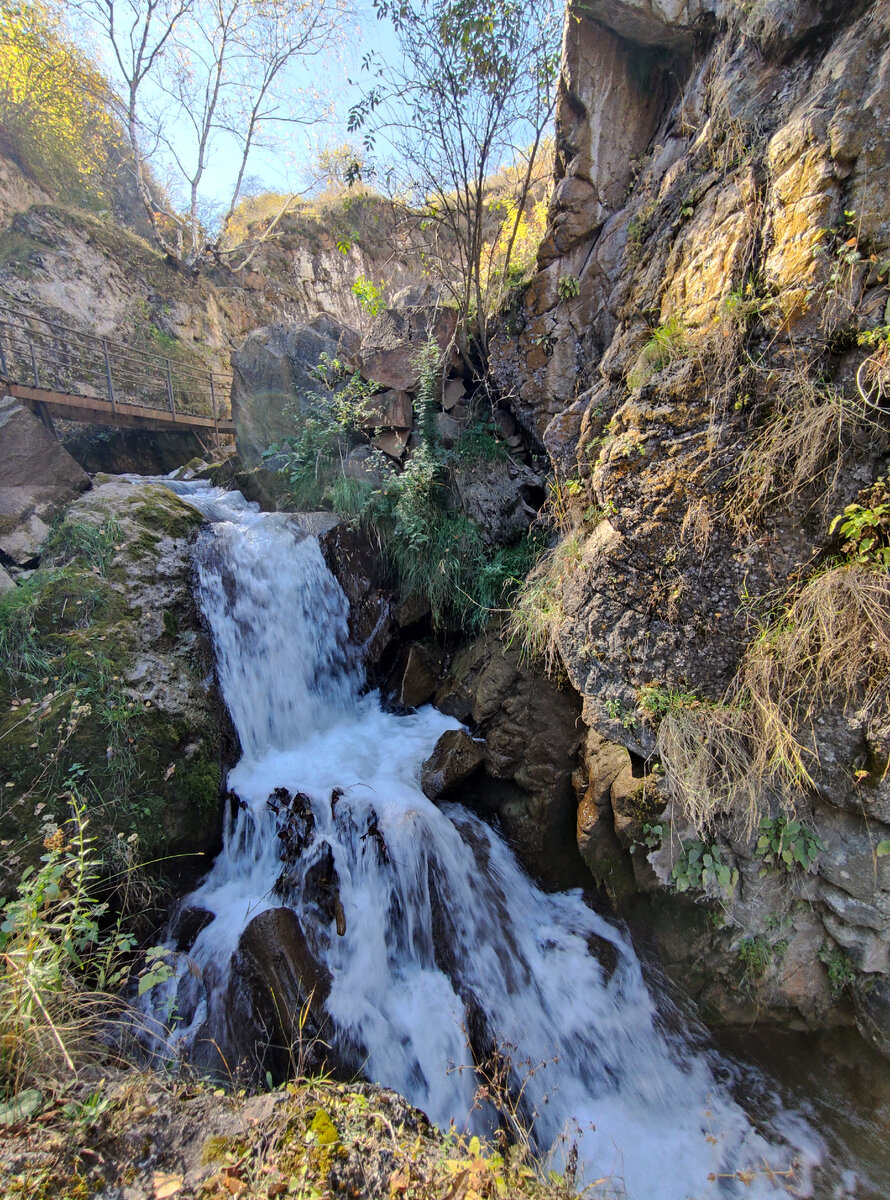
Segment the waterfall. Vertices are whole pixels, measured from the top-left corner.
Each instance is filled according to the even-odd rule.
[[[421,791],[418,774],[440,735],[459,724],[428,706],[407,717],[384,712],[376,694],[361,694],[361,671],[348,652],[346,599],[325,564],[317,541],[288,514],[267,515],[216,488],[176,487],[210,518],[195,549],[200,602],[212,632],[222,688],[244,751],[227,784],[239,800],[229,814],[222,853],[186,905],[205,912],[205,923],[169,983],[148,993],[159,1016],[173,1013],[171,1039],[184,1054],[224,1000],[229,965],[249,920],[284,903],[296,914],[312,954],[329,975],[326,1039],[349,1050],[368,1078],[398,1090],[440,1126],[491,1130],[492,1110],[481,1094],[468,1041],[506,1055],[539,1151],[559,1156],[574,1141],[587,1180],[609,1179],[607,1194],[647,1200],[786,1194],[783,1181],[769,1178],[798,1160],[795,1195],[811,1195],[810,1170],[821,1154],[818,1138],[800,1120],[781,1114],[760,1130],[716,1074],[712,1057],[664,1029],[630,940],[621,928],[595,913],[577,892],[545,894],[527,877],[498,833],[456,803],[437,807]],[[323,869],[336,880],[336,905],[321,905],[307,882]],[[294,795],[300,795],[299,836],[282,827]]]

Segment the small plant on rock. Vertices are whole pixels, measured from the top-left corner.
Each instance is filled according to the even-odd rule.
[[[559,277],[557,289],[560,300],[567,301],[578,296],[580,292],[580,281],[577,276],[569,274],[565,274]]]
[[[743,972],[744,982],[760,980],[765,975],[773,956],[773,950],[768,940],[761,936],[743,938],[737,948],[738,957],[744,968]]]
[[[831,523],[829,532],[833,533],[838,529],[845,540],[841,549],[848,561],[863,565],[890,567],[890,492],[884,479],[880,478],[875,483],[863,503],[853,503],[845,507],[843,513],[835,517]]]
[[[756,850],[766,865],[758,872],[762,878],[771,868],[791,871],[799,866],[806,872],[825,847],[817,835],[808,829],[798,820],[780,816],[776,818],[765,817],[761,819]]]
[[[856,970],[852,961],[844,951],[835,945],[825,944],[818,954],[820,961],[826,966],[832,993],[835,997],[840,997],[856,980]]]
[[[684,839],[682,852],[672,868],[670,879],[675,890],[682,893],[690,890],[705,891],[716,889],[731,898],[739,878],[739,871],[724,860],[719,846],[715,843],[708,844],[697,839]]]

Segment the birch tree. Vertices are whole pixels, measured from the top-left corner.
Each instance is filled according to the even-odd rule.
[[[298,71],[337,43],[347,0],[78,0],[78,9],[95,27],[112,67],[139,189],[156,241],[170,258],[190,269],[227,254],[232,266],[244,265],[253,248],[225,248],[220,239],[240,200],[244,198],[249,168],[256,151],[277,144],[290,129],[317,121],[322,105],[316,92],[299,85]],[[213,157],[223,153],[231,159],[231,185],[225,198],[208,201],[204,187]],[[281,207],[259,236],[269,235],[294,197],[285,196]],[[164,180],[164,188],[154,182],[156,176]]]

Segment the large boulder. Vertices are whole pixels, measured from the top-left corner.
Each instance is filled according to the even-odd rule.
[[[17,399],[7,395],[0,402],[0,439],[4,448],[0,461],[0,551],[18,566],[28,564],[37,556],[40,545],[49,531],[50,523],[64,505],[90,487],[90,479],[71,455],[64,450],[51,430]]]
[[[0,812],[0,896],[13,893],[23,870],[38,861],[46,832],[69,817],[65,790],[51,784],[47,763],[58,780],[89,770],[82,782],[89,833],[108,873],[122,879],[131,855],[158,863],[168,880],[187,884],[203,871],[220,844],[222,764],[235,758],[234,735],[214,686],[212,653],[192,590],[191,545],[202,524],[202,515],[165,487],[99,475],[93,488],[67,508],[28,583],[8,592],[3,603],[16,607],[22,631],[11,639],[0,663],[0,741],[3,763],[4,803]]]
[[[396,294],[391,305],[379,314],[361,344],[360,363],[363,375],[387,388],[402,392],[416,392],[419,378],[418,351],[432,334],[443,353],[452,347],[457,323],[457,310],[446,303],[434,287],[427,285],[404,289]]]
[[[464,729],[446,731],[438,740],[432,754],[422,765],[421,786],[426,796],[435,802],[447,794],[453,792],[477,771],[484,759],[484,750],[481,744]]]
[[[300,410],[304,392],[319,392],[319,384],[310,373],[325,353],[333,358],[351,359],[358,347],[358,334],[328,315],[321,314],[306,324],[275,324],[253,331],[232,357],[233,376],[232,409],[239,455],[247,466],[257,465],[268,446],[296,430],[291,412]]]
[[[331,984],[329,972],[313,955],[296,914],[288,907],[271,908],[253,918],[241,935],[232,963],[225,999],[218,1014],[223,1028],[212,1030],[228,1065],[258,1075],[270,1070],[275,1078],[319,1069],[328,1062],[327,1048],[321,1039],[326,1020],[324,1006]]]
[[[572,782],[583,738],[579,697],[571,687],[561,687],[524,659],[517,648],[505,647],[495,632],[489,632],[454,656],[448,676],[434,697],[437,707],[467,724],[474,734],[485,738],[483,768],[464,782],[460,800],[498,818],[524,866],[553,886],[573,886],[589,878],[579,855],[576,834],[577,803]]]
[[[395,598],[389,585],[387,564],[382,552],[353,526],[346,523],[339,523],[320,537],[320,545],[328,567],[337,579],[349,602],[349,623],[350,639],[360,660],[364,663],[371,679],[376,680],[378,666],[389,650],[397,629],[393,613]]]

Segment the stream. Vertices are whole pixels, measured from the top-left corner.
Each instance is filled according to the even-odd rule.
[[[627,931],[591,909],[579,891],[547,894],[530,881],[499,834],[459,804],[433,805],[419,787],[420,768],[443,732],[459,724],[428,705],[405,717],[384,711],[377,693],[363,692],[363,674],[348,645],[347,603],[314,538],[289,514],[263,514],[239,495],[201,484],[166,482],[208,518],[195,549],[199,600],[213,635],[220,685],[241,742],[242,756],[227,782],[238,799],[229,809],[222,852],[184,907],[205,913],[205,923],[170,979],[147,994],[169,1051],[188,1058],[199,1040],[222,1026],[230,965],[247,924],[267,909],[285,906],[295,914],[312,955],[328,975],[325,1039],[370,1080],[397,1090],[439,1125],[492,1133],[498,1113],[479,1086],[490,1083],[490,1069],[476,1070],[472,1049],[484,1043],[508,1071],[515,1112],[532,1130],[537,1151],[559,1169],[574,1143],[585,1181],[603,1181],[591,1194],[635,1200],[704,1200],[709,1197],[865,1197],[852,1174],[830,1166],[830,1148],[809,1120],[756,1068],[737,1068],[696,1035],[691,1037],[666,998],[651,995]],[[321,872],[336,881],[336,914],[306,884]]]

